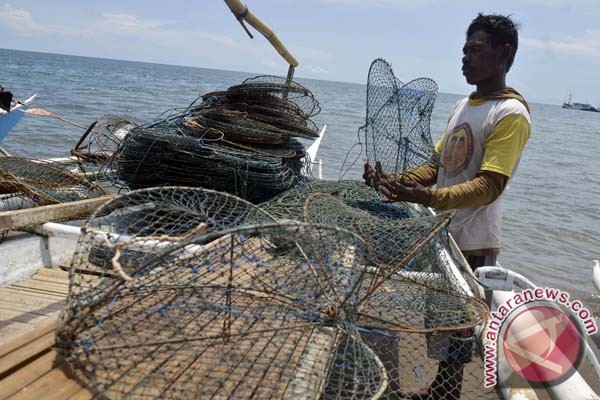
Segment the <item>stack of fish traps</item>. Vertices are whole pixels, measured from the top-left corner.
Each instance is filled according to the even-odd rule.
[[[318,128],[311,119],[320,111],[319,104],[309,90],[295,82],[272,76],[261,76],[245,80],[242,84],[233,86],[227,90],[203,95],[199,104],[194,103],[183,111],[169,114],[149,124],[134,127],[120,144],[104,169],[117,186],[134,189],[167,185],[176,185],[200,187],[228,192],[255,202],[266,200],[274,195],[292,187],[306,174],[305,147],[298,139],[313,139],[318,137]]]
[[[483,302],[470,296],[452,279],[438,253],[448,240],[446,230],[451,215],[426,217],[407,205],[382,205],[377,199],[378,194],[357,182],[313,182],[295,188],[258,207],[232,195],[198,188],[166,187],[132,191],[101,206],[85,225],[71,268],[72,276],[67,307],[61,316],[56,344],[82,381],[107,399],[277,398],[346,399],[396,398],[401,389],[415,389],[414,366],[427,360],[425,336],[471,328],[485,321],[487,308]],[[287,199],[295,200],[288,209],[281,206]]]

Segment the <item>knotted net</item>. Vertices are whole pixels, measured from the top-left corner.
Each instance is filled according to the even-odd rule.
[[[434,104],[437,94],[437,84],[429,78],[417,78],[407,83],[403,83],[395,77],[390,65],[384,59],[375,59],[371,65],[368,76],[367,91],[367,104],[365,124],[361,129],[364,140],[367,160],[380,161],[385,172],[401,172],[409,170],[425,162],[435,161],[432,141],[430,133],[430,122]]]
[[[380,361],[361,338],[353,321],[366,266],[373,263],[363,241],[351,233],[332,227],[294,223],[265,223],[271,216],[248,203],[232,196],[197,190],[168,188],[133,192],[103,206],[87,223],[72,266],[68,304],[60,319],[56,346],[75,368],[80,379],[107,398],[258,398],[371,398],[384,390],[387,377]],[[115,250],[100,260],[97,247]],[[134,228],[130,220],[139,221]]]
[[[386,340],[372,332],[386,332],[390,336],[416,331],[437,332],[441,327],[473,325],[479,322],[477,312],[483,312],[486,306],[475,302],[470,313],[456,314],[457,320],[429,317],[422,315],[406,319],[411,310],[420,310],[397,291],[411,289],[414,303],[439,292],[456,303],[468,300],[446,292],[438,277],[437,286],[423,278],[402,275],[411,260],[443,233],[447,218],[440,217],[416,224],[399,224],[412,238],[396,258],[383,257],[371,243],[346,230],[323,224],[275,221],[270,213],[230,195],[190,188],[165,188],[134,191],[110,202],[98,210],[86,225],[73,262],[67,309],[60,318],[57,346],[86,383],[108,398],[285,398],[364,399],[385,396],[398,381],[397,368],[386,365],[395,346],[382,353]],[[328,195],[308,196],[302,211],[310,220],[311,210],[336,199]],[[354,202],[363,188],[353,191],[348,185],[341,190]],[[383,313],[382,308],[399,305],[400,298],[407,310]],[[357,213],[342,203],[335,203],[340,215]]]
[[[2,211],[68,202],[98,197],[104,195],[105,191],[98,186],[88,181],[80,175],[73,173],[61,165],[48,161],[17,157],[0,157],[0,206]]]
[[[318,129],[311,118],[320,111],[318,103],[310,91],[298,83],[273,76],[261,76],[249,79],[224,91],[207,93],[184,110],[175,110],[164,115],[151,123],[133,127],[114,153],[104,170],[111,180],[118,186],[132,189],[164,185],[177,185],[194,186],[228,192],[255,202],[263,201],[293,186],[304,177],[307,163],[304,145],[298,138],[312,139],[318,136]]]

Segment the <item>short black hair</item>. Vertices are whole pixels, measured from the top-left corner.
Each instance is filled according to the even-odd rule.
[[[510,44],[512,48],[512,53],[507,65],[507,73],[512,65],[518,48],[518,31],[519,25],[513,22],[509,16],[497,15],[486,15],[479,13],[469,26],[466,33],[467,38],[475,31],[481,30],[489,34],[492,39],[492,44],[494,47],[505,44]]]

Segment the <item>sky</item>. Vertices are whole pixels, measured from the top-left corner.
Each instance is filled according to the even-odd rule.
[[[269,0],[244,0],[249,9],[272,29],[301,64],[296,70],[296,77],[348,82],[365,83],[370,63],[376,58],[383,58],[391,63],[398,78],[405,82],[418,77],[434,78],[443,93],[467,94],[473,90],[465,82],[460,69],[466,28],[478,12],[508,14],[520,25],[520,43],[515,63],[507,77],[507,83],[517,89],[530,101],[551,104],[561,104],[570,92],[574,101],[589,103],[596,106],[600,104],[600,0]],[[254,39],[250,39],[222,0],[200,0],[194,1],[116,0],[94,1],[0,0],[0,48],[150,62],[266,74],[286,75],[288,66],[261,34],[254,31]]]

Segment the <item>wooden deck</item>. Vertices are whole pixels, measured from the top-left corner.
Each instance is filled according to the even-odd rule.
[[[41,269],[31,278],[0,289],[0,399],[94,399],[93,391],[86,388],[62,357],[54,349],[56,337],[55,331],[59,312],[65,305],[68,292],[68,273],[59,269]],[[335,340],[335,334],[328,328],[317,328],[313,330],[293,332],[282,335],[263,335],[262,342],[282,341],[281,346],[289,347],[294,351],[276,353],[271,365],[263,365],[262,379],[255,378],[257,366],[247,369],[231,364],[233,375],[240,378],[238,387],[230,389],[233,394],[249,385],[255,388],[253,398],[285,398],[306,399],[315,398],[322,387],[325,374]],[[206,363],[207,353],[189,365],[196,371],[195,376],[202,376],[206,381],[205,388],[216,385],[214,398],[222,398],[219,394],[223,389],[218,387],[219,379],[211,380],[210,376],[223,368],[211,372],[212,366]],[[137,366],[141,373],[153,366],[150,359]],[[190,393],[197,392],[197,385],[190,381]],[[263,387],[260,383],[266,380],[274,383]],[[236,329],[240,321],[232,321],[232,328]],[[263,397],[260,391],[261,387],[268,392]],[[182,361],[172,354],[174,362]],[[123,378],[123,384],[132,383]],[[208,353],[219,350],[209,348]],[[282,358],[290,358],[282,364]],[[245,350],[252,352],[252,346]],[[261,342],[255,345],[261,348]]]
[[[31,278],[0,289],[0,400],[9,399],[91,399],[93,394],[72,377],[68,367],[64,361],[53,349],[55,341],[55,328],[59,311],[64,307],[68,290],[68,273],[61,270],[44,268]]]

